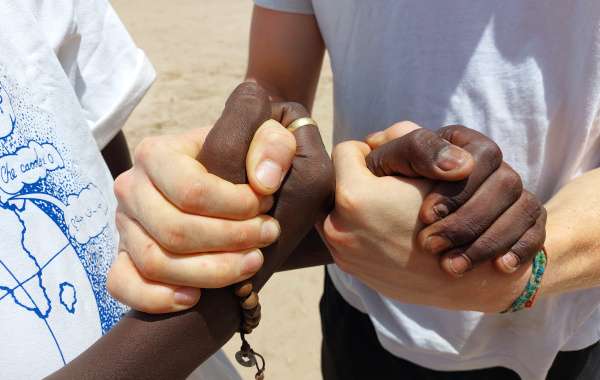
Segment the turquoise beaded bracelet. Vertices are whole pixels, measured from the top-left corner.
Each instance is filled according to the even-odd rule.
[[[545,250],[543,249],[537,253],[533,261],[531,276],[524,290],[519,297],[515,300],[511,306],[501,313],[516,312],[523,309],[532,307],[533,303],[541,285],[542,278],[546,268],[548,260]]]

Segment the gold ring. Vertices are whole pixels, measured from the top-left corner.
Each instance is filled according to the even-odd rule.
[[[318,126],[314,119],[313,119],[309,117],[303,117],[298,119],[297,119],[288,125],[287,129],[292,133],[298,129],[305,126],[313,126],[318,128]]]

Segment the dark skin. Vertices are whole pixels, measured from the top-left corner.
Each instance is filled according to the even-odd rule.
[[[120,131],[101,152],[104,159],[110,171],[113,178],[115,178],[132,167],[132,162],[124,132]]]
[[[227,342],[240,326],[239,300],[234,296],[231,288],[205,290],[199,303],[192,309],[184,312],[162,315],[150,315],[134,311],[126,315],[115,328],[69,364],[48,378],[53,379],[183,379]],[[332,261],[327,249],[313,225],[331,210],[333,204],[334,176],[331,161],[323,145],[317,128],[308,126],[295,131],[298,148],[290,171],[277,195],[275,205],[271,213],[280,223],[282,230],[281,239],[264,250],[265,263],[262,268],[252,279],[255,289],[261,289],[273,273],[277,271],[324,264]],[[273,118],[285,126],[297,118],[309,115],[303,106],[293,103],[271,103],[265,91],[254,83],[244,83],[236,89],[228,101],[222,116],[208,136],[199,159],[209,171],[234,183],[245,183],[245,158],[254,132],[266,119]],[[422,140],[413,136],[402,142],[402,150],[393,150],[386,146],[379,154],[377,149],[367,158],[373,172],[383,175],[421,167],[415,175],[433,171],[426,164],[435,165],[437,153],[450,143],[441,139],[420,147],[425,153],[421,155],[413,155]],[[126,146],[123,139],[117,139],[104,152],[114,152]],[[125,169],[127,164],[112,168],[113,175]]]

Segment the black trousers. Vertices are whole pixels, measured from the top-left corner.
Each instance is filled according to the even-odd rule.
[[[320,304],[323,337],[322,348],[322,370],[324,380],[378,380],[382,379],[407,380],[517,380],[521,379],[514,371],[501,367],[496,367],[470,371],[449,372],[431,370],[397,357],[385,350],[378,341],[374,328],[368,316],[349,305],[335,288],[328,274],[326,274],[324,292]],[[561,352],[556,357],[547,379],[552,380],[581,380],[600,379],[600,344],[596,344],[579,351]]]

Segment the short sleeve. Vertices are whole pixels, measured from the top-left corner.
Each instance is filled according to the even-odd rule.
[[[88,125],[100,149],[106,146],[121,129],[131,113],[141,100],[155,79],[155,71],[144,52],[137,47],[111,5],[105,0],[86,0],[77,2],[73,13],[74,23],[73,34],[63,41],[57,52],[58,57],[75,90]]]
[[[314,12],[312,4],[312,0],[255,0],[255,5],[265,8],[280,11],[293,13],[310,14],[314,14]]]

